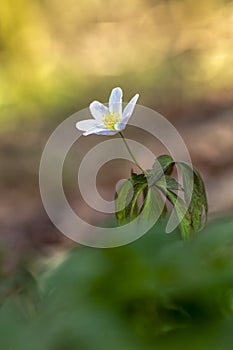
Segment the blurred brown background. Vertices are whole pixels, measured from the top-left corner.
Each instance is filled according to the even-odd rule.
[[[41,248],[45,252],[65,240],[50,223],[41,203],[38,184],[38,170],[41,153],[48,137],[58,124],[70,115],[87,106],[94,99],[106,102],[112,87],[121,86],[124,91],[124,100],[128,101],[135,93],[140,92],[139,103],[157,110],[172,122],[185,140],[190,151],[194,164],[201,171],[206,183],[212,216],[233,212],[233,102],[232,98],[233,74],[233,2],[221,0],[192,1],[168,0],[164,1],[146,0],[107,1],[93,0],[15,0],[0,2],[0,154],[1,158],[0,185],[0,243],[9,250],[13,265],[28,252],[36,251]],[[106,167],[105,180],[111,172],[112,181],[106,182],[103,190],[113,192],[115,181],[128,175],[130,165],[122,162],[122,169],[117,172],[119,164],[114,169]],[[93,136],[80,143],[80,148],[85,155],[85,147],[96,140]],[[71,192],[75,184],[67,177],[67,192]],[[72,196],[78,207],[82,206],[77,195]],[[77,156],[78,146],[75,150]]]

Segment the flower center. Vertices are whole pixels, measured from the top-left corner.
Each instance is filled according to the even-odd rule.
[[[103,122],[106,128],[112,130],[116,129],[115,128],[115,124],[121,121],[122,118],[121,117],[118,111],[114,111],[112,112],[108,112],[104,115]]]

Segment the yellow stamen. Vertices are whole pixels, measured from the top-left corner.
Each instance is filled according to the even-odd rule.
[[[118,111],[114,111],[112,112],[108,112],[104,115],[103,122],[106,128],[110,130],[115,130],[115,124],[121,121],[122,118],[121,117]]]

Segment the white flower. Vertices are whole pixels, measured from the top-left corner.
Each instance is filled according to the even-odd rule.
[[[112,90],[109,100],[109,108],[97,101],[92,102],[89,107],[92,115],[94,119],[83,120],[76,123],[76,128],[82,131],[84,131],[83,135],[86,136],[91,134],[106,135],[114,135],[119,132],[123,130],[128,122],[132,114],[137,101],[140,94],[135,95],[126,106],[122,113],[122,96],[123,94],[121,88],[117,87]]]

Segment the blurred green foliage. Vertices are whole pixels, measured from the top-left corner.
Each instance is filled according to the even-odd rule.
[[[21,272],[23,290],[9,293],[0,309],[0,348],[6,350],[38,350],[70,350],[123,349],[128,350],[145,349],[204,349],[232,349],[233,313],[233,220],[226,220],[213,223],[191,241],[182,242],[177,233],[166,235],[163,231],[163,221],[142,238],[129,245],[118,248],[104,250],[81,247],[74,249],[60,265],[38,278],[38,287],[37,292],[32,278]]]

